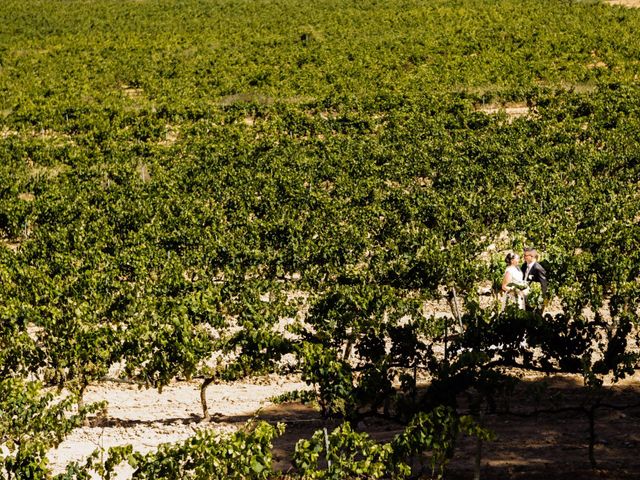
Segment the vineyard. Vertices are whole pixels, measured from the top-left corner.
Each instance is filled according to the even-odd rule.
[[[314,0],[5,0],[0,3],[0,335],[0,479],[199,479],[614,478],[638,478],[640,413],[640,10],[594,0]],[[534,309],[502,308],[500,300],[506,253],[536,247],[550,286]],[[538,462],[538,446],[519,450],[525,459],[515,471],[496,460],[497,445],[524,446],[548,422],[554,431],[539,442],[575,450],[566,463]],[[171,398],[172,408],[123,419],[122,391],[141,405],[143,391],[155,395],[151,410]],[[147,425],[141,437],[172,424],[180,434],[142,449],[126,441]],[[84,438],[83,455],[59,461],[66,440]],[[122,443],[90,444],[118,429]],[[228,411],[220,408],[222,396],[233,399]]]

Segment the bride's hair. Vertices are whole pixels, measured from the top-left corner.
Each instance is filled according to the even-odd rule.
[[[510,265],[512,261],[517,255],[513,253],[508,253],[505,258],[505,261],[507,265]]]

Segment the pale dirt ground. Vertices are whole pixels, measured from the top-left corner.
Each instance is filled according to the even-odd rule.
[[[640,0],[607,0],[606,4],[607,3],[613,5],[618,5],[627,7],[632,8],[640,8]]]
[[[107,418],[91,420],[90,426],[77,429],[55,450],[50,452],[49,459],[55,473],[60,473],[69,462],[82,460],[99,447],[106,448],[119,445],[131,444],[136,451],[147,452],[154,450],[162,443],[178,442],[194,435],[198,429],[213,428],[222,432],[233,432],[263,408],[270,405],[269,398],[285,392],[307,388],[304,383],[293,377],[272,377],[221,385],[210,385],[207,389],[207,397],[210,414],[217,419],[213,422],[201,423],[202,411],[200,400],[200,383],[196,381],[176,382],[164,388],[161,394],[156,389],[141,389],[136,385],[120,382],[106,381],[88,388],[84,398],[86,403],[108,401]],[[121,478],[126,478],[128,469],[124,469]]]
[[[210,385],[207,396],[214,421],[202,423],[198,381],[177,382],[165,388],[162,393],[149,389],[140,390],[136,385],[106,381],[90,388],[86,396],[87,401],[108,400],[108,417],[91,421],[92,425],[75,430],[49,457],[55,472],[60,472],[68,462],[83,459],[98,447],[131,444],[142,453],[154,450],[162,443],[182,441],[203,428],[224,432],[234,431],[251,418],[258,417],[273,423],[284,422],[287,426],[285,434],[274,441],[274,461],[277,468],[286,471],[290,466],[290,455],[297,439],[310,437],[314,431],[323,427],[333,428],[337,422],[324,422],[313,408],[298,404],[273,405],[268,398],[285,392],[308,387],[294,376],[284,377],[271,376],[227,385]],[[555,397],[555,401],[544,401],[537,406],[541,409],[580,405],[584,397],[581,379],[574,375],[547,377],[533,374],[522,377],[523,383],[510,398],[509,413],[489,414],[485,417],[486,425],[497,434],[497,438],[483,446],[482,479],[562,479],[583,480],[595,478],[618,479],[640,479],[640,406],[622,411],[601,408],[596,419],[597,444],[595,452],[599,465],[597,470],[590,469],[587,453],[587,419],[584,414],[573,412],[548,413],[524,418],[518,415],[534,412],[535,404],[527,387],[545,381],[548,389],[545,398]],[[450,466],[448,478],[459,479],[472,478],[475,443],[469,439],[462,439]],[[606,402],[613,405],[640,404],[640,371],[636,371],[634,375],[618,383]],[[367,419],[358,426],[379,441],[388,441],[403,428],[399,425],[376,419]],[[129,478],[131,470],[127,465],[119,470],[119,479]]]
[[[96,449],[128,444],[141,452],[154,451],[160,444],[184,441],[200,429],[213,429],[220,432],[233,432],[254,416],[273,423],[284,422],[287,427],[285,434],[274,442],[274,461],[277,468],[285,472],[290,466],[290,455],[298,439],[310,437],[316,429],[336,426],[336,422],[324,422],[313,408],[298,404],[274,405],[269,399],[282,393],[310,388],[295,375],[284,376],[272,375],[228,384],[210,385],[207,390],[209,409],[214,421],[201,422],[200,384],[198,380],[173,382],[160,393],[153,389],[140,389],[137,385],[120,381],[105,381],[89,387],[85,395],[85,402],[108,401],[107,416],[92,419],[89,426],[75,430],[49,457],[54,473],[60,473],[69,462],[81,461]],[[587,418],[576,412],[555,413],[523,418],[512,414],[491,414],[486,417],[487,426],[497,433],[497,440],[485,445],[483,451],[483,478],[492,479],[510,478],[555,480],[572,476],[572,480],[640,478],[640,407],[627,410],[603,409],[598,413],[597,430],[600,441],[596,447],[596,456],[601,463],[599,471],[590,469],[587,454]],[[511,397],[512,413],[531,413],[536,406],[526,386],[546,381],[550,384],[544,398],[557,397],[556,403],[539,408],[578,406],[585,395],[581,390],[582,379],[575,375],[544,377],[538,374],[525,374],[519,390]],[[451,465],[449,478],[472,478],[475,443],[463,439]],[[640,404],[640,370],[634,375],[618,383],[608,403],[619,405]],[[403,429],[400,425],[368,418],[359,427],[381,441],[388,441]],[[451,314],[446,300],[427,302],[424,314],[438,316]],[[118,479],[130,478],[131,468],[124,465],[119,471]],[[548,310],[552,314],[561,310],[559,302],[553,301]],[[481,297],[486,308],[493,297]]]

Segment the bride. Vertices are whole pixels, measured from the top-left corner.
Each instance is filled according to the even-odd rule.
[[[508,253],[506,256],[505,261],[507,265],[504,275],[502,284],[503,298],[502,303],[503,311],[507,304],[514,303],[521,309],[525,310],[526,289],[526,283],[524,282],[523,273],[519,266],[520,259],[519,255],[512,253]]]

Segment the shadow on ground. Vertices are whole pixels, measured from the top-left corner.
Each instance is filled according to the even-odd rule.
[[[621,480],[640,479],[640,380],[640,371],[635,376],[623,384],[611,388],[608,395],[601,400],[604,406],[596,410],[595,424],[596,442],[594,451],[598,468],[592,469],[588,458],[589,424],[585,409],[593,400],[582,386],[582,380],[576,376],[533,377],[522,380],[510,396],[498,403],[498,411],[485,414],[485,426],[495,432],[496,440],[483,444],[481,478],[494,480],[509,479],[572,480],[605,479]],[[264,408],[255,416],[272,423],[282,422],[286,424],[285,434],[274,441],[274,460],[278,469],[286,472],[291,466],[291,454],[298,439],[310,437],[314,431],[326,427],[329,431],[338,425],[339,421],[323,421],[318,412],[310,406],[297,403],[291,403]],[[477,448],[475,439],[461,438],[447,470],[446,479],[472,479]],[[378,441],[389,441],[403,429],[402,425],[377,418],[370,418],[358,425],[358,430],[365,431]],[[216,421],[228,423],[244,422],[250,417],[245,415],[234,417],[218,417]]]

